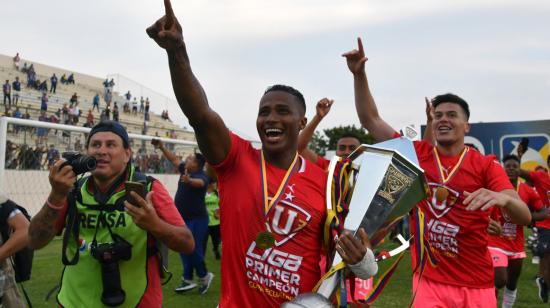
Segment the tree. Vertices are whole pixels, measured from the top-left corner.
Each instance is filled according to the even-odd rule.
[[[358,138],[361,144],[371,144],[376,143],[374,139],[370,134],[366,133],[365,129],[361,127],[359,128],[355,127],[355,125],[340,126],[328,129],[324,129],[324,133],[328,138],[328,149],[335,150],[337,145],[337,141],[344,135],[352,135]]]
[[[318,131],[315,131],[314,134],[308,144],[308,148],[310,149],[319,155],[324,156],[329,148],[328,147],[328,142],[327,138]]]

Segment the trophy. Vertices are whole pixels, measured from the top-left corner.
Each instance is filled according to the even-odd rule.
[[[373,145],[362,145],[348,157],[352,162],[352,173],[349,179],[351,198],[343,228],[350,231],[354,234],[361,228],[365,230],[369,237],[372,247],[376,247],[381,241],[404,216],[408,214],[417,203],[426,198],[428,190],[423,171],[420,167],[412,141],[402,137]],[[321,281],[316,292],[312,293],[301,294],[292,301],[285,303],[281,307],[331,307],[330,299],[338,285],[345,288],[344,279],[344,269],[336,271],[330,276]],[[332,193],[335,169],[341,159],[334,156],[329,166],[329,176],[327,182],[327,209],[333,209],[333,197]],[[401,242],[401,246],[378,258],[377,261],[397,254],[409,248],[409,243],[400,234],[397,238]],[[332,265],[339,264],[342,260],[339,254],[335,254]]]

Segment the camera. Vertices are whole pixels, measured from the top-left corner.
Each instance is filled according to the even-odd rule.
[[[97,164],[96,159],[93,157],[76,152],[65,152],[61,155],[66,161],[61,167],[62,169],[65,165],[69,165],[73,168],[73,172],[77,175],[82,174],[95,169]]]
[[[94,241],[90,247],[91,255],[101,264],[103,291],[101,299],[102,303],[108,306],[117,306],[122,304],[125,299],[125,293],[121,286],[119,263],[120,260],[129,260],[131,256],[132,245],[121,237],[115,234],[112,234],[114,242],[110,243],[104,243],[96,244]]]

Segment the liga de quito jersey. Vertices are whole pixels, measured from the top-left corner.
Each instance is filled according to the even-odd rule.
[[[221,286],[220,307],[277,307],[301,293],[310,292],[321,277],[319,265],[322,241],[322,229],[326,215],[325,199],[326,173],[314,164],[299,157],[301,165],[290,179],[279,202],[271,208],[268,217],[270,231],[275,237],[275,246],[263,250],[257,247],[255,240],[258,234],[266,230],[261,180],[260,161],[261,152],[253,148],[250,143],[231,133],[231,149],[225,160],[214,167],[218,175],[220,202],[221,233],[223,237],[223,251],[221,263]],[[276,192],[286,172],[266,162],[266,174],[268,185],[268,194],[271,198]]]
[[[489,235],[489,246],[502,249],[506,252],[515,253],[520,252],[524,252],[524,233],[523,226],[512,223],[508,215],[499,208],[495,207],[494,210],[495,214],[493,218],[497,220],[501,225],[503,229],[502,234],[498,236]],[[544,207],[536,191],[528,185],[520,182],[517,190],[521,199],[530,209],[530,211],[535,212],[540,211]]]
[[[490,157],[485,156],[471,148],[465,154],[459,168],[447,182],[443,183],[438,168],[434,148],[430,143],[417,140],[414,144],[420,167],[424,169],[429,188],[429,197],[417,204],[425,215],[426,227],[426,238],[439,262],[437,267],[432,267],[429,263],[425,266],[423,277],[445,284],[475,288],[489,288],[493,286],[493,268],[491,258],[487,246],[488,241],[487,228],[491,211],[467,211],[463,202],[465,198],[464,192],[473,192],[481,188],[499,192],[503,190],[513,188],[501,165]],[[460,156],[446,157],[438,154],[442,165],[449,173],[459,161]],[[435,193],[439,187],[444,187],[449,193],[444,200],[438,201]],[[415,217],[411,214],[411,230],[413,234],[417,234]],[[411,253],[414,257],[414,244]]]

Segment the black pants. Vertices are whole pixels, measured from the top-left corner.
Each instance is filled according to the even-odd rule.
[[[4,97],[3,102],[5,106],[6,104],[6,98],[8,101],[9,106],[11,106],[11,94],[8,94],[4,93]]]
[[[219,246],[221,242],[220,229],[220,225],[216,225],[214,226],[208,226],[208,235],[204,237],[203,250],[203,254],[204,256],[206,252],[206,248],[209,236],[212,238],[213,251],[215,254],[219,254]]]

